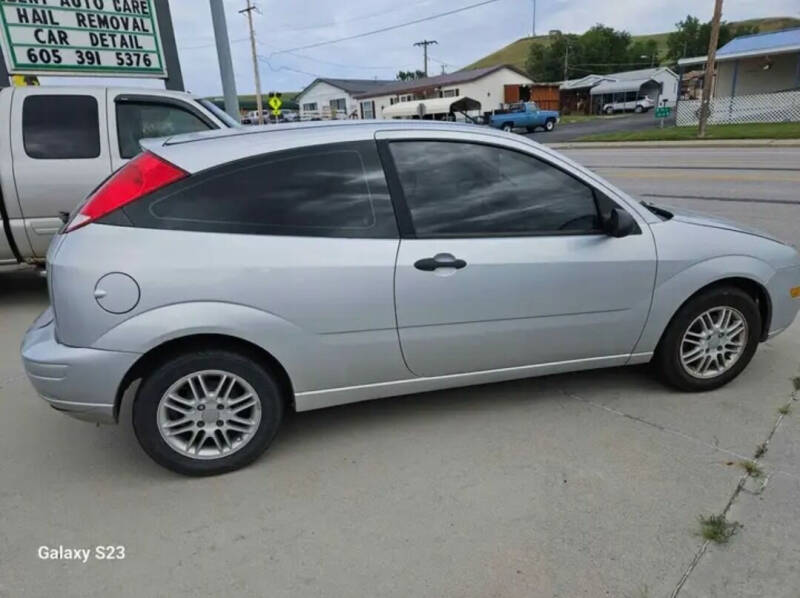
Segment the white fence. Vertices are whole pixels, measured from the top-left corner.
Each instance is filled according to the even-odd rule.
[[[795,122],[800,121],[800,91],[789,91],[783,92],[740,96],[736,97],[722,97],[712,98],[710,106],[709,124],[715,124],[783,122]],[[679,100],[676,118],[676,126],[685,126],[698,125],[701,100]]]

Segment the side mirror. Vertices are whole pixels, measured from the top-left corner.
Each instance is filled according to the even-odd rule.
[[[631,234],[636,229],[636,223],[632,216],[627,212],[618,208],[613,208],[608,216],[604,218],[603,226],[605,233],[612,237],[619,238],[625,237]]]

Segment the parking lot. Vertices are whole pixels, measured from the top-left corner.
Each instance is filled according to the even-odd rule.
[[[800,374],[800,322],[760,348],[747,370],[725,388],[705,394],[682,394],[664,387],[643,367],[584,372],[374,401],[290,416],[271,449],[250,468],[208,479],[186,479],[158,467],[139,448],[130,425],[130,402],[123,406],[122,425],[97,427],[62,416],[39,400],[23,374],[17,348],[26,328],[47,304],[45,281],[31,270],[15,268],[0,273],[0,596],[177,596],[181,595],[298,596],[572,596],[659,597],[797,596],[800,578],[800,410],[796,388]],[[731,217],[797,244],[800,237],[800,149],[575,150],[566,152],[641,199]],[[52,562],[37,557],[39,546],[66,547],[125,546],[125,559],[116,561]],[[698,534],[698,516],[724,513],[742,525],[727,545],[708,544]],[[748,477],[740,462],[751,459],[762,444],[761,477]]]

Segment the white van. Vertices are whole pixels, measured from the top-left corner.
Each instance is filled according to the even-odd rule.
[[[236,122],[208,100],[198,98],[186,93],[154,89],[132,89],[73,87],[20,87],[0,89],[0,208],[0,264],[23,262],[35,263],[43,261],[51,238],[61,227],[63,214],[71,211],[102,181],[140,151],[139,139],[169,136],[183,133],[239,126]]]

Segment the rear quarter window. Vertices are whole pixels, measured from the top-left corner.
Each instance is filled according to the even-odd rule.
[[[125,207],[124,213],[135,227],[245,234],[366,238],[388,238],[398,236],[396,222],[383,171],[374,142],[351,142],[284,151],[239,161],[202,172]]]
[[[23,141],[26,154],[33,159],[88,159],[100,157],[100,144],[99,117],[98,101],[93,97],[82,95],[34,95],[25,98],[23,105]]]

